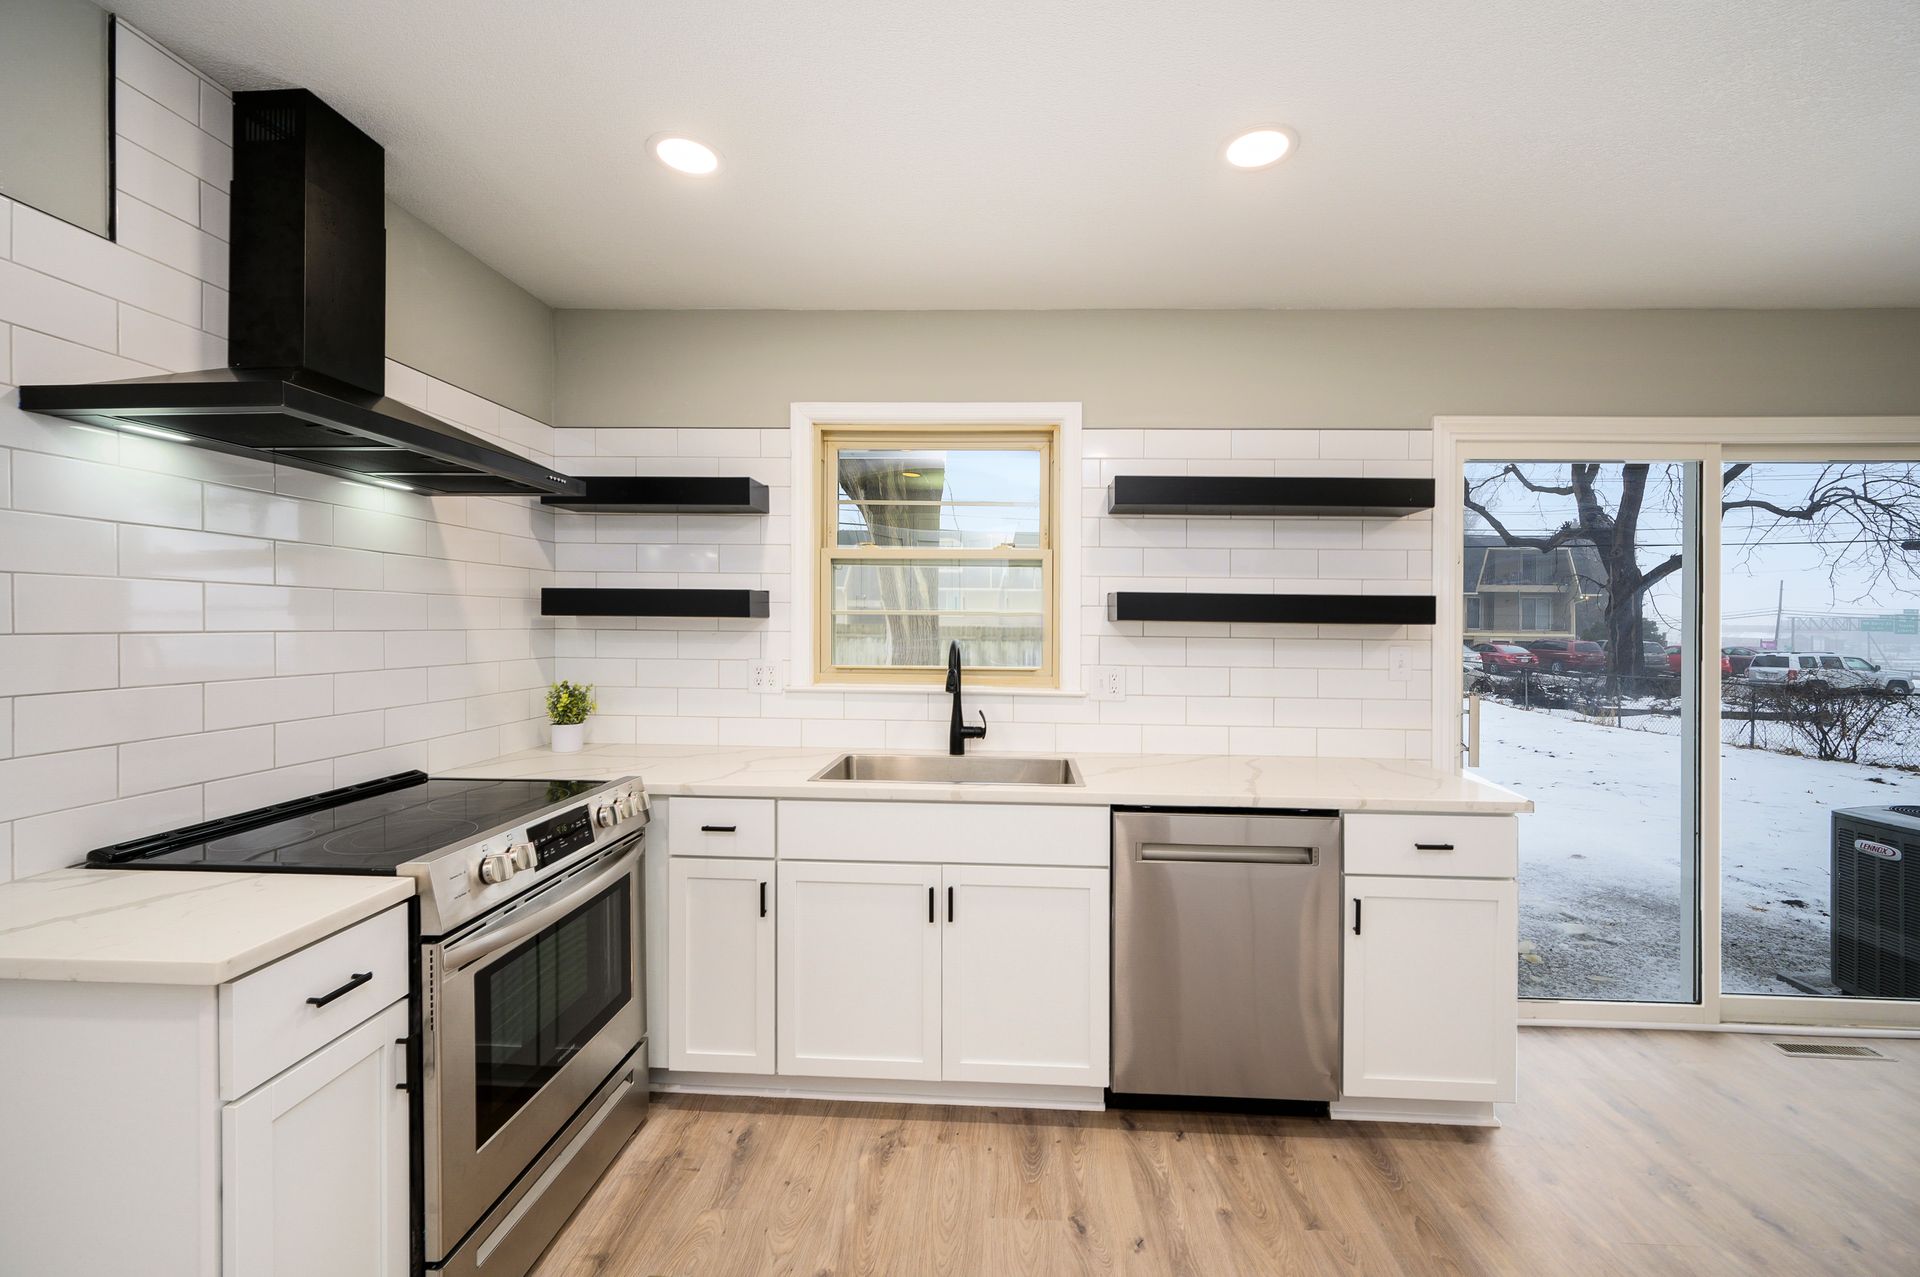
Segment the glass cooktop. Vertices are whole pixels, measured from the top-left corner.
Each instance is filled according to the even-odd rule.
[[[485,830],[512,823],[548,807],[607,785],[605,780],[503,780],[432,778],[413,771],[93,851],[88,863],[119,868],[185,868],[391,874],[402,864],[470,840]]]

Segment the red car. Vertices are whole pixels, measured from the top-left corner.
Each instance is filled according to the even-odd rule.
[[[1678,646],[1669,646],[1666,650],[1668,673],[1676,675],[1681,672],[1683,660],[1683,649]],[[1723,652],[1721,659],[1721,673],[1723,677],[1730,677],[1733,673],[1733,662],[1730,654]]]
[[[1487,642],[1473,645],[1473,649],[1480,654],[1483,668],[1489,673],[1512,672],[1533,668],[1539,665],[1539,659],[1535,654],[1516,644]]]
[[[1550,673],[1559,674],[1571,672],[1603,672],[1607,663],[1605,650],[1596,642],[1556,638],[1530,641],[1524,644]]]

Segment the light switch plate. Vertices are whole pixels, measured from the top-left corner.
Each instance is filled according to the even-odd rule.
[[[749,666],[749,689],[754,692],[765,694],[777,693],[782,689],[781,668],[779,662],[756,662]]]
[[[1092,700],[1115,701],[1124,700],[1126,696],[1126,680],[1124,667],[1086,667],[1084,672],[1088,691]]]

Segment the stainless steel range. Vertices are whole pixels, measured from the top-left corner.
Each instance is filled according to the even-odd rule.
[[[413,989],[417,1030],[409,1079],[417,1097],[417,1251],[426,1272],[512,1277],[525,1273],[644,1117],[647,1104],[641,870],[650,804],[640,781],[435,779],[413,771],[100,850],[88,862],[112,868],[398,874],[417,880],[419,958]]]

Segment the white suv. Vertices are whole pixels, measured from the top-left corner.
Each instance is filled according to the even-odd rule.
[[[1862,658],[1823,652],[1762,652],[1755,656],[1744,677],[1752,682],[1836,689],[1851,688],[1879,688],[1903,694],[1912,691],[1913,678],[1905,672],[1886,670]]]

